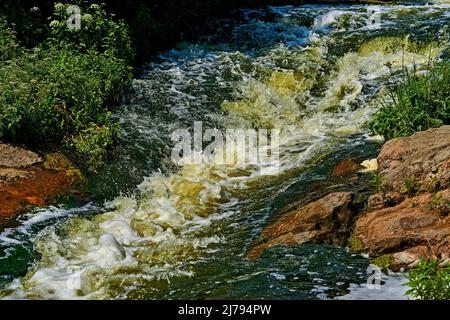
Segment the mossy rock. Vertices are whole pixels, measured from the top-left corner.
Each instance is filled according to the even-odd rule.
[[[348,245],[351,250],[355,252],[360,252],[364,251],[365,248],[363,242],[353,233],[348,239]]]
[[[386,255],[382,255],[372,260],[372,264],[376,265],[377,266],[382,270],[386,270],[391,266],[393,261],[392,256],[391,254],[384,254]]]
[[[66,170],[66,176],[69,181],[70,186],[74,187],[75,186],[81,186],[85,184],[86,182],[86,180],[84,176],[80,170],[78,169],[71,168],[71,169]]]
[[[56,153],[52,153],[45,155],[45,161],[43,165],[45,169],[61,171],[72,169],[73,167],[72,163],[68,159],[65,155],[59,152],[54,152]]]

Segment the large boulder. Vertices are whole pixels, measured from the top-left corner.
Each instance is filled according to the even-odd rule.
[[[443,261],[449,261],[450,246],[450,126],[443,126],[414,134],[409,137],[394,139],[388,142],[383,146],[378,158],[380,182],[385,194],[377,194],[370,197],[366,212],[357,220],[354,234],[364,249],[371,257],[375,257],[388,254],[391,258],[391,268],[412,267],[418,263],[421,258],[437,257]]]
[[[400,204],[367,213],[360,217],[356,223],[355,234],[362,243],[366,251],[373,257],[388,254],[392,255],[392,263],[391,268],[396,269],[403,267],[412,267],[422,258],[427,258],[435,256],[442,260],[448,260],[450,252],[450,217],[445,207],[450,203],[450,191],[447,189],[434,195],[426,193],[404,200]]]
[[[441,126],[443,127],[430,129],[426,131],[419,132],[409,137],[394,139],[389,141],[383,146],[378,158],[380,176],[382,185],[386,191],[397,191],[404,192],[406,181],[414,179],[422,184],[428,183],[434,179],[439,182],[441,188],[446,188],[450,186],[450,126]]]
[[[265,249],[280,245],[296,245],[304,243],[318,243],[343,244],[347,235],[352,222],[353,202],[354,194],[350,192],[338,192],[329,194],[323,198],[300,208],[290,211],[284,214],[277,220],[264,229],[259,243],[252,247],[246,256],[252,260],[258,258]]]

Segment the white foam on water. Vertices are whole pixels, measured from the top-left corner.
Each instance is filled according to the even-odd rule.
[[[389,275],[383,275],[382,279],[384,283],[378,288],[374,286],[372,287],[365,284],[351,284],[349,288],[350,293],[346,295],[334,298],[337,300],[411,300],[412,298],[405,293],[410,289],[406,284],[408,280],[405,276],[393,274],[392,273]]]

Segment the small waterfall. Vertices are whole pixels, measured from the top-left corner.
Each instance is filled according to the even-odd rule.
[[[32,236],[32,245],[40,256],[24,276],[9,283],[0,293],[6,298],[68,299],[91,299],[172,297],[172,293],[184,297],[197,290],[208,296],[213,283],[245,283],[266,273],[268,278],[283,282],[273,265],[262,265],[259,272],[243,266],[245,248],[252,240],[252,232],[242,222],[253,214],[252,226],[262,227],[273,202],[299,174],[310,167],[326,153],[341,148],[353,148],[369,141],[365,125],[379,106],[379,99],[384,96],[383,86],[403,67],[424,66],[430,58],[438,58],[443,46],[418,43],[434,29],[438,38],[444,24],[449,24],[448,5],[389,6],[377,7],[381,19],[375,26],[370,22],[373,16],[366,6],[328,6],[272,7],[243,14],[242,21],[234,22],[232,34],[218,32],[201,44],[184,44],[151,60],[141,78],[134,81],[134,96],[114,116],[122,122],[125,141],[133,152],[139,152],[144,160],[157,149],[157,159],[162,166],[170,167],[171,133],[180,128],[190,129],[196,120],[211,128],[277,129],[280,133],[280,166],[278,171],[263,170],[255,164],[245,166],[215,162],[185,165],[173,170],[155,171],[144,178],[132,195],[115,197],[97,214],[58,213],[49,215],[57,220],[59,215],[68,216],[59,223],[52,223]],[[320,252],[306,248],[305,261],[298,257],[299,268],[296,272],[306,275],[314,288],[288,288],[307,297],[325,296],[320,276],[303,270],[325,257],[336,260],[336,264],[350,272],[352,260],[361,269],[362,261],[341,249],[324,249]],[[3,246],[19,246],[9,234],[0,237]],[[236,257],[227,256],[228,247],[233,247]],[[261,19],[268,10],[274,21]],[[217,270],[217,265],[229,270],[225,275]],[[149,145],[149,141],[158,141],[157,146]],[[96,210],[84,207],[83,212]],[[353,278],[362,279],[361,273]]]

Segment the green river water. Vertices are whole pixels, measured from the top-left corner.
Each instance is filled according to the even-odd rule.
[[[330,171],[338,160],[350,156],[363,160],[376,157],[382,140],[368,135],[367,122],[380,105],[384,87],[404,66],[422,68],[430,58],[448,59],[448,27],[450,20],[450,4],[380,6],[314,5],[274,7],[236,11],[224,18],[213,20],[194,43],[180,43],[173,49],[154,57],[143,67],[141,76],[134,80],[132,92],[113,115],[122,125],[123,141],[112,162],[99,174],[88,181],[99,201],[76,207],[60,206],[36,210],[20,216],[20,226],[3,230],[0,236],[0,295],[7,299],[263,299],[401,298],[406,289],[403,276],[389,275],[380,290],[365,289],[369,259],[342,247],[314,245],[271,248],[255,261],[246,260],[245,255],[266,224],[274,219],[282,208],[293,201],[314,196],[314,186],[328,179]],[[195,120],[210,128],[263,128],[280,130],[280,169],[218,164],[188,164],[177,168],[170,159],[173,144],[169,136],[176,129],[193,127]]]

